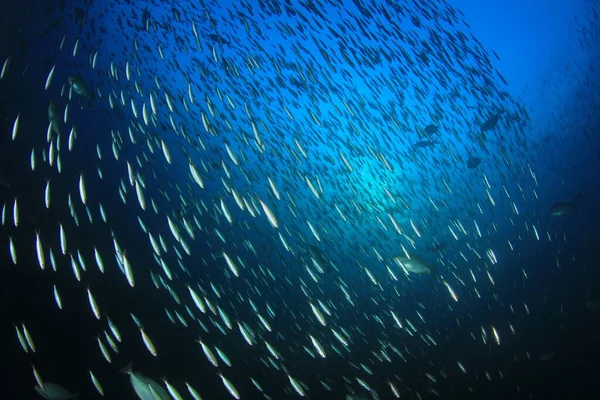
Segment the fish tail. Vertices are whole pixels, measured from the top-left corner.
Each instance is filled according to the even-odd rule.
[[[133,362],[132,361],[129,363],[123,368],[118,372],[126,374],[131,374],[133,370],[132,369]]]

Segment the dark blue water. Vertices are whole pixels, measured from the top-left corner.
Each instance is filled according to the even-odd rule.
[[[503,3],[443,2],[192,2],[15,1],[4,6],[0,23],[0,64],[5,68],[0,84],[0,201],[2,220],[0,231],[2,396],[11,399],[39,399],[32,364],[43,381],[56,383],[83,399],[100,398],[88,371],[100,381],[106,399],[137,399],[123,368],[133,360],[133,369],[165,387],[164,379],[190,400],[186,381],[205,399],[231,398],[219,374],[227,378],[242,399],[299,398],[290,376],[310,399],[395,398],[391,384],[403,398],[501,399],[596,398],[599,348],[600,288],[598,266],[598,163],[600,159],[598,96],[599,5],[596,1]],[[37,351],[24,353],[16,333],[25,324]],[[213,367],[197,340],[211,348],[220,366]],[[146,348],[136,319],[155,347],[156,357]],[[96,320],[88,299],[88,288],[97,302],[101,318]],[[51,100],[56,105],[54,131],[47,115]],[[203,300],[203,312],[194,304],[188,286]],[[64,227],[67,247],[63,256],[58,224]],[[119,344],[109,327],[109,317],[123,338]],[[109,351],[110,363],[102,356],[97,337]],[[95,249],[104,262],[104,274],[96,266]],[[37,237],[44,255],[44,270],[39,265]],[[422,258],[421,274],[408,264]],[[49,208],[45,203],[47,181],[51,187]],[[193,178],[190,165],[199,173],[202,186]],[[57,306],[53,288],[59,292],[63,310]],[[218,356],[217,348],[227,355],[231,366]],[[16,198],[19,224],[12,217]]]

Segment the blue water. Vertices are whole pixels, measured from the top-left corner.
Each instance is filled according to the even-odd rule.
[[[395,398],[391,383],[403,398],[595,398],[600,391],[596,381],[600,300],[596,262],[599,142],[598,92],[599,6],[596,1],[422,2],[150,2],[87,1],[23,2],[6,5],[1,19],[0,64],[5,66],[0,85],[0,199],[3,217],[0,232],[2,298],[3,392],[15,399],[37,398],[32,364],[44,381],[56,383],[85,399],[101,397],[89,378],[90,369],[101,383],[106,399],[137,398],[122,368],[132,360],[134,370],[163,385],[164,378],[187,399],[186,381],[204,398],[231,398],[219,375],[226,377],[244,399],[301,397],[290,376],[310,399]],[[56,160],[49,161],[48,106],[55,102],[61,131],[50,136]],[[231,361],[214,367],[196,341],[200,338],[217,355],[217,346]],[[393,259],[407,255],[425,260],[427,272],[418,274]],[[15,333],[25,324],[37,351],[25,353]],[[68,76],[77,76],[89,92],[89,100],[69,86]],[[156,357],[144,344],[136,318],[156,348]],[[99,305],[101,320],[89,309],[88,287]],[[188,285],[207,303],[203,313],[193,302]],[[62,254],[58,223],[66,230],[67,254]],[[118,344],[108,325],[108,318],[118,327],[123,341]],[[46,266],[41,270],[36,241],[39,235]],[[565,202],[565,215],[551,215],[556,202]],[[202,177],[203,189],[192,178],[190,162]],[[135,285],[128,283],[124,259],[130,263]],[[110,350],[110,363],[103,356],[96,337]],[[102,257],[105,273],[97,268],[93,249]],[[45,206],[45,187],[50,181],[51,202]],[[18,227],[12,215],[16,198],[19,211]],[[55,286],[61,295],[62,311],[53,295]],[[81,197],[80,176],[84,176],[85,205]],[[155,255],[148,231],[161,249]],[[477,158],[481,163],[470,169],[468,159]],[[129,177],[142,188],[143,202]],[[71,255],[82,277],[76,279]],[[13,266],[10,242],[18,258]],[[324,315],[324,327],[312,307]],[[252,338],[247,344],[239,326]],[[495,115],[498,122],[482,128]]]

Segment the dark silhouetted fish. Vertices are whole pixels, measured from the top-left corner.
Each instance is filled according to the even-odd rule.
[[[482,161],[480,158],[476,157],[469,157],[468,161],[467,162],[467,166],[469,169],[473,169],[480,165]]]
[[[151,15],[148,9],[149,8],[145,8],[142,13],[142,29],[146,30],[148,29],[148,25],[151,17]]]
[[[316,267],[323,270],[327,273],[329,273],[331,269],[329,263],[326,259],[322,253],[320,249],[313,245],[308,244],[308,249],[312,260]]]
[[[429,147],[434,145],[438,143],[436,141],[426,140],[421,140],[413,145],[413,149],[416,149]]]
[[[424,132],[428,135],[435,134],[439,132],[439,128],[438,126],[434,124],[430,124],[424,128]]]
[[[79,32],[81,32],[87,18],[87,10],[83,9],[84,8],[77,7],[76,9],[75,7],[74,22],[78,25],[79,29]]]
[[[557,202],[552,205],[549,212],[550,216],[563,216],[568,214],[572,212],[576,202],[581,196],[580,193],[573,197],[573,199],[569,202]]]
[[[585,304],[588,309],[592,311],[599,311],[600,309],[600,301],[593,300],[589,300],[585,302]]]
[[[173,7],[172,9],[173,15],[176,21],[179,22],[180,22],[181,18],[181,14],[179,10],[177,8]]]
[[[224,38],[217,34],[209,34],[208,37],[211,40],[218,43],[230,45],[230,42],[224,39]]]
[[[63,17],[59,16],[40,34],[40,38],[44,38],[45,36],[59,25]]]
[[[502,111],[499,112],[489,117],[481,126],[481,133],[494,129],[497,124],[499,120],[500,115],[504,112]]]
[[[555,353],[554,352],[550,352],[550,353],[545,354],[539,357],[538,357],[540,361],[545,362],[547,362],[551,360],[555,357]]]
[[[2,172],[0,172],[0,188],[2,187],[9,188],[11,187],[10,183],[8,181],[5,176],[4,176]]]

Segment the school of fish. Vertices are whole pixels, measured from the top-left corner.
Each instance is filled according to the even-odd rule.
[[[495,296],[495,278],[502,275],[506,253],[523,253],[529,240],[553,242],[561,239],[546,217],[567,217],[584,197],[564,192],[572,201],[539,206],[540,184],[528,149],[531,120],[526,104],[506,91],[507,81],[493,65],[497,55],[477,42],[461,12],[447,3],[416,0],[368,2],[338,0],[209,2],[103,2],[87,0],[72,10],[63,1],[49,10],[50,22],[33,35],[54,55],[35,66],[17,54],[1,56],[0,85],[10,82],[43,103],[44,107],[17,106],[4,141],[28,178],[25,183],[11,181],[5,164],[0,170],[1,210],[1,248],[10,264],[0,268],[26,268],[53,281],[44,297],[56,306],[53,314],[75,312],[73,302],[84,305],[96,334],[89,338],[91,352],[105,361],[102,370],[82,365],[88,379],[72,389],[47,380],[53,362],[38,357],[45,331],[33,330],[27,318],[11,322],[16,343],[30,359],[32,390],[47,399],[102,397],[152,400],[208,398],[198,378],[146,374],[146,364],[122,356],[143,348],[145,359],[159,367],[173,342],[188,349],[188,362],[213,371],[204,378],[220,385],[220,398],[334,398],[332,393],[344,393],[347,399],[439,396],[438,382],[469,373],[491,380],[489,372],[473,372],[458,353],[450,365],[431,359],[417,386],[389,367],[426,357],[430,348],[449,344],[454,334],[473,322],[469,312],[484,299],[513,312],[475,323],[469,334],[477,351],[488,352],[519,332],[510,315],[530,315],[529,306]],[[111,381],[129,378],[130,393],[112,393]],[[156,315],[139,317],[138,304],[157,304]],[[498,233],[513,229],[508,241],[498,241]],[[129,301],[116,305],[110,291]]]

